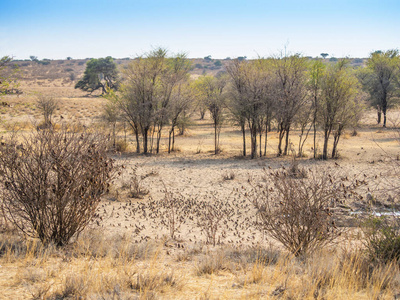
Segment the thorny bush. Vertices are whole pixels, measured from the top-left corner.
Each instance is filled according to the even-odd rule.
[[[37,237],[46,244],[51,242],[58,246],[66,245],[74,235],[82,231],[91,220],[102,195],[107,192],[109,184],[114,174],[113,160],[107,157],[106,141],[101,135],[85,132],[77,132],[63,127],[60,131],[46,130],[32,133],[26,136],[12,136],[0,146],[0,171],[2,204],[8,217],[18,229],[29,236]]]
[[[296,256],[307,254],[333,241],[341,234],[341,230],[335,224],[332,208],[353,194],[354,184],[347,182],[345,178],[324,173],[308,170],[306,176],[302,178],[296,178],[286,171],[277,171],[266,176],[267,184],[255,186],[249,196],[258,211],[257,216],[257,225],[283,244],[283,246]]]

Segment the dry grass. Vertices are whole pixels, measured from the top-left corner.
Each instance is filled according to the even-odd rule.
[[[246,248],[238,249],[222,246],[212,250],[194,251],[187,249],[192,259],[176,262],[176,257],[167,254],[170,249],[165,246],[164,242],[149,244],[135,244],[126,237],[114,237],[110,240],[98,233],[92,232],[80,237],[69,249],[44,248],[35,242],[22,242],[18,237],[11,235],[1,235],[3,250],[1,258],[0,285],[3,299],[29,298],[41,299],[189,299],[201,297],[211,299],[240,299],[244,298],[261,299],[278,297],[284,299],[392,299],[400,290],[400,272],[397,264],[373,265],[358,251],[335,251],[327,250],[305,258],[299,259],[275,249]]]

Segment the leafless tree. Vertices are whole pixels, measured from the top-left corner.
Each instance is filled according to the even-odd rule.
[[[315,60],[310,67],[310,79],[308,87],[310,92],[312,116],[313,136],[313,155],[314,159],[317,158],[317,146],[316,142],[317,130],[317,117],[318,117],[321,98],[322,86],[322,82],[326,66],[319,60]]]
[[[149,153],[149,139],[151,135],[151,130],[157,133],[157,144],[156,151],[159,152],[161,133],[163,128],[169,119],[168,112],[168,108],[173,91],[181,81],[185,80],[190,66],[186,58],[186,54],[179,54],[173,57],[167,57],[167,50],[158,48],[132,61],[128,66],[125,72],[126,81],[123,88],[123,98],[125,102],[124,111],[130,115],[129,117],[132,122],[140,131],[143,138],[143,153]]]
[[[197,93],[198,97],[201,98],[210,112],[213,121],[214,129],[214,151],[216,155],[220,152],[219,141],[220,130],[224,120],[224,111],[226,104],[226,97],[224,91],[226,84],[226,76],[213,77],[211,76],[203,76],[198,79],[196,83]]]
[[[116,144],[116,129],[117,123],[121,118],[121,113],[118,101],[118,97],[115,92],[109,89],[108,88],[108,92],[105,97],[109,100],[103,107],[102,119],[106,122],[112,126],[113,147],[115,150]]]
[[[260,138],[260,156],[261,154],[261,137],[263,125],[269,123],[270,119],[272,106],[270,88],[271,86],[268,60],[259,59],[251,62],[234,60],[227,68],[229,74],[232,82],[232,103],[230,104],[231,110],[235,118],[241,127],[243,138],[243,154],[246,154],[245,127],[246,121],[249,128],[251,137],[251,157],[254,158],[257,156],[257,139],[258,133]]]
[[[177,87],[172,94],[170,104],[168,109],[168,113],[170,118],[170,124],[168,148],[168,153],[174,150],[175,142],[175,129],[178,125],[185,113],[190,110],[195,97],[190,86],[186,83],[187,84],[182,84]]]
[[[279,132],[278,155],[288,155],[289,137],[289,133],[295,117],[298,112],[302,109],[307,97],[307,88],[306,84],[307,78],[307,59],[297,54],[295,55],[285,56],[274,59],[273,61],[275,76],[275,98],[277,102],[276,109],[276,116]],[[282,141],[286,134],[284,150],[282,152]]]

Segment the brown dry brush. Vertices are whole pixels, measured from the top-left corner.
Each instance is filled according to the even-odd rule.
[[[297,178],[285,171],[278,171],[265,176],[269,183],[256,186],[248,195],[257,210],[257,226],[264,230],[273,238],[281,242],[283,246],[296,256],[303,255],[318,249],[332,242],[341,234],[342,230],[336,226],[333,209],[345,199],[351,196],[354,191],[355,185],[351,182],[347,182],[345,178],[315,171],[308,170],[306,177]]]
[[[201,230],[201,232],[205,234],[208,244],[212,244],[214,247],[217,243],[217,234],[219,230],[221,230],[224,220],[230,220],[234,215],[235,211],[234,209],[227,199],[222,199],[213,195],[210,200],[200,200],[196,203],[197,207],[196,211],[195,211],[197,219],[197,225]],[[219,237],[218,243],[220,243],[220,239],[222,236],[221,234]]]
[[[26,235],[36,237],[46,244],[51,242],[59,246],[67,244],[73,236],[81,232],[91,220],[94,214],[101,197],[107,191],[114,174],[113,160],[107,157],[107,141],[101,135],[85,132],[76,132],[64,128],[59,131],[47,130],[32,133],[26,136],[14,136],[0,146],[0,177],[1,195],[7,216],[14,225]]]
[[[192,206],[192,200],[184,197],[181,193],[172,191],[167,189],[166,185],[163,182],[164,186],[164,198],[157,200],[151,200],[148,202],[148,206],[151,212],[150,215],[153,219],[159,219],[160,225],[167,227],[169,231],[170,238],[175,239],[176,237],[176,233],[180,233],[181,224],[185,223],[189,215],[189,212]]]

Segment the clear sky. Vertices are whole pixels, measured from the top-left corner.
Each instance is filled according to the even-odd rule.
[[[333,56],[367,57],[371,51],[400,48],[400,0],[327,0],[323,1],[307,0],[250,0],[246,1],[232,0],[172,0],[168,1],[154,0],[0,0],[0,56],[11,55],[18,59],[25,59],[32,55],[51,59],[104,57],[109,55],[118,58],[137,56],[158,46],[166,47],[171,53],[185,52],[192,58],[210,55],[214,58],[245,56],[251,58],[276,54],[286,46],[290,52],[299,52],[307,56],[316,56],[325,51]]]

